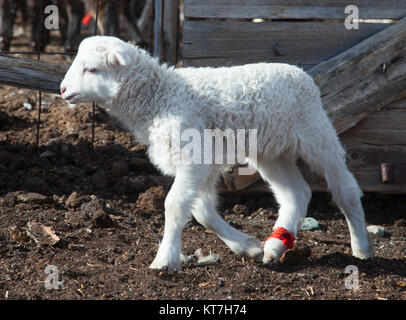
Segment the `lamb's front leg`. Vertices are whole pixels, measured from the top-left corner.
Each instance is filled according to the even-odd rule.
[[[183,228],[191,216],[191,205],[197,193],[198,186],[201,181],[200,178],[205,174],[195,168],[188,168],[183,170],[178,170],[172,187],[165,200],[165,220],[164,235],[157,254],[154,260],[150,266],[153,269],[161,269],[166,268],[170,270],[180,269],[181,255],[181,240]]]

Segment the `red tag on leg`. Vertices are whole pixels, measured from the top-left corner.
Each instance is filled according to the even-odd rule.
[[[266,240],[266,241],[272,238],[280,239],[287,248],[288,249],[290,249],[294,247],[294,244],[295,238],[291,232],[282,227],[279,227],[274,230],[274,231]]]

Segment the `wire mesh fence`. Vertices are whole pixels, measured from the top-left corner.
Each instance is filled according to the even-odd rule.
[[[71,58],[77,54],[77,50],[56,50],[46,51],[43,44],[43,34],[46,27],[45,22],[47,18],[46,15],[46,8],[50,6],[51,1],[43,0],[36,0],[33,10],[32,15],[36,16],[35,21],[38,22],[34,25],[31,25],[32,31],[31,30],[34,50],[10,50],[11,47],[0,51],[0,55],[21,55],[26,56],[40,60],[45,56],[49,57],[58,56],[63,56]],[[94,1],[87,1],[87,9],[89,8],[89,4],[93,5],[93,20],[88,19],[87,23],[88,27],[83,30],[85,36],[97,35],[100,29],[99,22],[101,9],[102,5],[106,6],[109,1],[94,0]],[[37,98],[38,106],[38,110],[35,129],[35,143],[38,148],[40,144],[40,133],[42,108],[43,92],[39,89]],[[91,146],[92,150],[94,148],[95,138],[95,116],[98,106],[94,103],[92,103],[91,110],[92,115]],[[14,10],[11,24],[12,31],[17,8],[18,10],[19,1],[6,0],[6,6],[1,9],[6,10]],[[151,29],[149,30],[149,38],[147,42],[152,43],[152,37],[153,33],[152,26],[152,22],[154,18],[152,9],[152,15],[149,16]],[[85,19],[89,17],[89,13],[83,17],[80,17],[80,23],[84,23]],[[56,2],[59,6],[66,4],[65,0]],[[24,23],[24,12],[22,12],[23,25]],[[145,5],[147,1],[138,1]],[[8,12],[3,12],[4,16],[8,14]],[[112,3],[117,3],[120,1],[112,1]],[[9,5],[7,8],[7,1]]]

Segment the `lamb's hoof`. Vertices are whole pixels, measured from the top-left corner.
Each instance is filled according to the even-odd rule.
[[[180,264],[180,262],[170,262],[167,260],[155,258],[151,265],[148,267],[151,269],[160,270],[164,270],[169,272],[176,271],[180,271],[182,270]]]
[[[352,245],[352,248],[353,256],[360,259],[368,259],[373,258],[374,254],[374,247],[373,243],[371,239],[368,234],[367,239],[363,244],[362,246],[360,245]]]
[[[243,255],[243,256],[258,262],[262,261],[263,259],[264,254],[262,246],[260,241],[255,238],[252,238],[247,241],[246,242],[246,246],[245,250],[240,254]]]
[[[282,241],[273,237],[265,242],[264,251],[264,255],[262,261],[263,263],[268,264],[274,264],[279,263],[281,257],[283,253],[286,249],[286,247]]]
[[[353,250],[353,256],[359,259],[364,260],[368,259],[373,258],[374,255],[372,250],[369,251]]]
[[[280,262],[278,258],[273,256],[266,256],[264,255],[262,262],[265,264],[279,264],[279,262]]]

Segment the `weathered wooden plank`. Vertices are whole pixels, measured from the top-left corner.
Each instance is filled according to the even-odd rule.
[[[347,30],[343,22],[325,21],[327,22],[308,21],[284,22],[276,21],[267,21],[259,23],[248,21],[221,21],[205,20],[199,21],[195,20],[193,21],[185,21],[183,30],[184,36],[183,43],[188,43],[192,41],[217,40],[219,41],[235,39],[241,41],[254,39],[259,40],[279,39],[296,40],[301,36],[308,40],[320,40],[331,39],[331,42],[336,41],[348,41],[358,37],[371,35],[388,27],[389,23],[370,23],[362,25],[362,28],[358,29]]]
[[[63,65],[29,59],[23,59],[4,56],[0,56],[0,83],[29,89],[39,90],[52,93],[59,93],[60,89],[59,90],[60,83],[69,67],[69,65]]]
[[[338,133],[344,132],[371,114],[387,105],[406,97],[406,89],[405,85],[406,77],[406,17],[397,23],[361,42],[350,49],[308,70],[321,89],[323,104],[333,122]]]
[[[211,66],[223,65],[222,59],[228,63],[230,59],[237,64],[242,64],[249,60],[275,62],[283,62],[303,66],[315,65],[338,54],[350,48],[359,42],[386,28],[389,24],[368,24],[357,30],[346,30],[343,22],[267,22],[261,23],[226,21],[185,21],[183,31],[183,48],[182,55],[185,66],[202,66],[202,59]]]
[[[404,145],[406,148],[406,104],[403,108],[386,108],[371,115],[367,118],[360,122],[353,128],[341,134],[341,138],[344,142],[359,143],[375,145]]]
[[[205,67],[210,66],[212,67],[231,66],[246,64],[252,63],[269,62],[262,57],[257,58],[249,57],[239,57],[231,58],[228,57],[224,58],[200,58],[192,59],[182,58],[182,65],[185,67]],[[306,70],[310,68],[315,66],[314,64],[302,64],[299,66]]]
[[[406,108],[406,98],[404,98],[392,103],[385,107],[385,109],[396,109],[405,110]]]
[[[184,9],[184,14],[186,19],[197,18],[217,18],[240,19],[252,19],[257,18],[274,19],[345,19],[348,15],[344,10],[349,5],[356,5],[359,10],[359,17],[362,19],[399,19],[406,16],[406,2],[397,0],[355,0],[351,1],[343,0],[331,0],[327,1],[323,0],[185,0]]]

